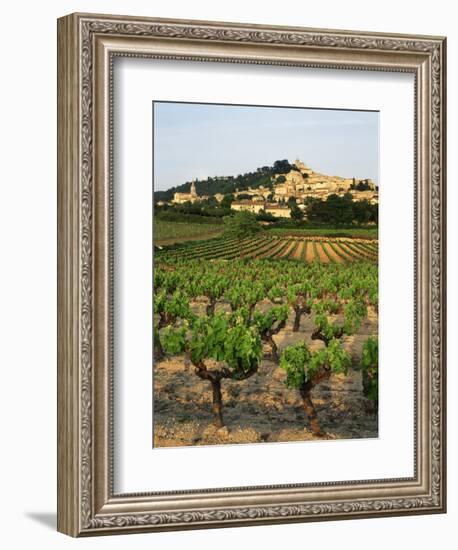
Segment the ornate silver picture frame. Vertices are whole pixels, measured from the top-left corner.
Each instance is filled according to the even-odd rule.
[[[81,536],[329,520],[446,512],[445,432],[445,78],[446,42],[444,37],[416,36],[229,23],[86,14],[74,14],[58,19],[58,509],[58,530],[72,536]],[[415,295],[414,330],[414,473],[413,477],[342,481],[330,477],[327,482],[235,487],[224,489],[174,490],[119,494],[114,492],[113,385],[114,364],[113,321],[113,233],[117,224],[113,211],[113,62],[120,57],[294,67],[411,73],[415,80],[414,164],[415,193],[414,218]]]

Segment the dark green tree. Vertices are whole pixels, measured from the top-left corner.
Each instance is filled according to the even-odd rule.
[[[299,221],[303,219],[304,215],[303,211],[298,207],[296,203],[291,203],[289,204],[291,211],[291,218],[294,220]]]
[[[230,209],[233,201],[234,201],[234,195],[232,194],[225,194],[220,204],[221,208],[226,208]]]
[[[224,222],[224,234],[227,236],[235,237],[240,239],[258,233],[262,228],[256,218],[256,215],[250,212],[245,211],[235,212],[234,216],[227,216],[223,218]]]
[[[290,172],[291,170],[291,166],[288,160],[286,159],[281,159],[283,160],[278,160],[274,162],[273,168],[273,172],[279,174],[285,174]]]

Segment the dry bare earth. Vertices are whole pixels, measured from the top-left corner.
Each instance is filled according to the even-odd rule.
[[[318,439],[307,427],[308,423],[297,391],[288,389],[284,384],[284,371],[276,364],[266,358],[262,361],[258,373],[243,382],[222,381],[225,427],[217,431],[212,424],[210,385],[196,376],[191,363],[183,356],[157,362],[154,367],[154,447],[171,447],[176,446],[312,440]],[[369,410],[369,403],[362,393],[361,373],[359,363],[363,342],[368,336],[377,334],[377,314],[372,309],[357,334],[343,339],[344,347],[352,354],[353,366],[347,375],[332,375],[330,379],[315,388],[312,395],[320,423],[326,434],[324,439],[343,439],[377,437],[378,431],[378,416]],[[311,349],[318,349],[324,345],[321,341],[311,341],[310,336],[314,327],[310,319],[302,319],[300,332],[292,333],[292,315],[286,326],[275,338],[280,351],[288,345],[305,340]],[[259,306],[263,309],[269,305],[267,301]],[[196,310],[206,305],[202,304],[195,304]],[[221,303],[220,308],[227,309],[226,305]]]

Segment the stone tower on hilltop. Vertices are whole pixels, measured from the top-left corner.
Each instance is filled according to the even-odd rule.
[[[196,189],[195,182],[196,181],[192,180],[190,188],[190,192],[188,193],[175,192],[172,202],[178,204],[182,204],[188,202],[194,203],[199,201],[208,199],[208,196],[198,196]]]
[[[274,175],[273,181],[274,185],[274,200],[278,202],[279,200],[294,197],[302,202],[308,197],[313,197],[321,199],[325,199],[332,194],[338,194],[342,195],[351,191],[354,200],[360,200],[364,199],[374,203],[378,202],[378,195],[376,187],[372,181],[368,179],[347,178],[338,176],[331,176],[317,172],[310,168],[300,159],[296,159],[293,165],[296,168],[285,174],[280,174]],[[355,188],[360,182],[364,184],[365,190]],[[276,181],[281,178],[280,182]]]

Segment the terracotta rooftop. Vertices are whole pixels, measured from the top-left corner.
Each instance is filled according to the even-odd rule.
[[[289,207],[285,205],[269,204],[267,205],[266,206],[266,211],[267,209],[271,210],[273,209],[276,210],[287,210],[291,209]]]
[[[247,199],[243,199],[245,200],[233,201],[232,204],[237,205],[248,205],[259,204],[255,201],[254,201]]]

